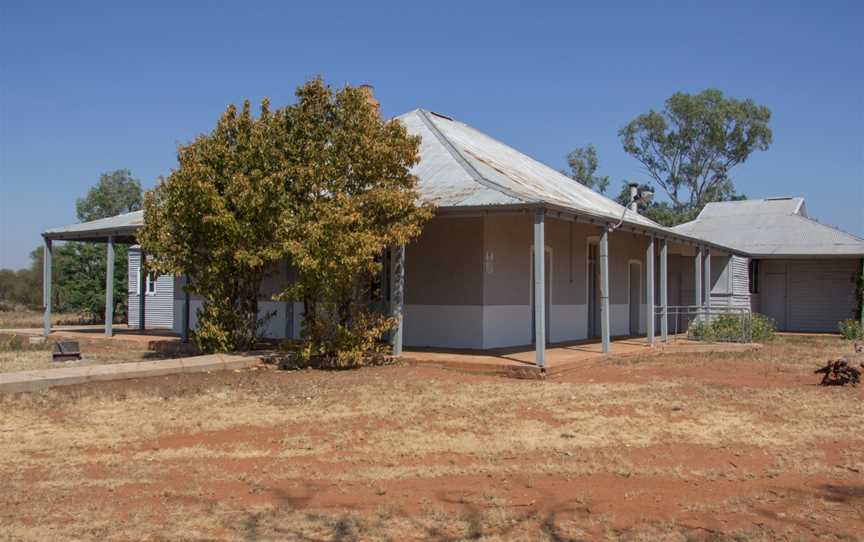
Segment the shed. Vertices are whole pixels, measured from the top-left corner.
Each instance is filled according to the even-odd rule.
[[[695,220],[675,227],[676,231],[728,246],[750,255],[749,283],[752,309],[773,318],[779,330],[790,331],[819,332],[837,331],[837,323],[842,320],[860,318],[860,299],[856,294],[856,285],[862,275],[862,259],[864,255],[864,239],[819,222],[808,215],[804,199],[800,197],[777,197],[764,199],[711,203],[705,207]]]

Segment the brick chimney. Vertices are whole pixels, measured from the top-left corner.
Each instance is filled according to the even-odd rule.
[[[367,84],[363,84],[358,87],[365,95],[367,102],[380,114],[380,102],[375,98],[374,93],[374,86]]]

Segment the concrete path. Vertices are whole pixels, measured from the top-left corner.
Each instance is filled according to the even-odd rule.
[[[261,358],[258,354],[235,355],[214,354],[201,356],[160,360],[74,367],[5,373],[0,373],[0,393],[14,393],[38,391],[54,387],[71,385],[97,381],[120,380],[176,374],[238,369],[251,367],[260,363]]]

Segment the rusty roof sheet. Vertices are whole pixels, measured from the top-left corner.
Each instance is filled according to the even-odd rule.
[[[523,204],[549,204],[582,214],[618,221],[626,210],[623,206],[562,174],[558,171],[467,125],[440,114],[418,109],[397,117],[412,134],[421,136],[421,161],[412,172],[418,177],[421,196],[441,207],[488,206]],[[659,229],[664,229],[648,218],[627,210],[624,219],[625,223]]]

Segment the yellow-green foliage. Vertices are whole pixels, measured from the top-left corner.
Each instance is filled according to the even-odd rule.
[[[370,306],[372,280],[381,270],[381,258],[386,248],[405,244],[419,235],[423,224],[432,215],[432,208],[419,202],[415,178],[408,171],[418,160],[419,138],[411,136],[398,121],[384,122],[359,89],[347,87],[335,93],[316,79],[298,91],[299,104],[287,112],[285,120],[291,127],[291,139],[302,142],[302,154],[292,169],[287,220],[283,231],[285,252],[299,273],[299,280],[282,295],[287,298],[303,300],[305,304],[302,357],[328,365],[343,366],[357,364],[379,345],[378,339],[394,323]]]
[[[430,207],[419,204],[415,180],[408,171],[418,160],[419,139],[409,135],[398,121],[383,121],[361,89],[346,87],[335,93],[318,78],[297,89],[297,103],[272,112],[264,99],[258,118],[253,117],[248,100],[240,112],[230,105],[213,131],[178,149],[179,168],[147,195],[145,202],[145,226],[140,241],[145,250],[157,256],[153,265],[160,271],[190,276],[189,290],[205,299],[194,338],[205,352],[251,348],[258,326],[258,294],[261,281],[279,260],[288,259],[299,274],[298,281],[278,297],[304,300],[306,307],[304,324],[305,356],[328,359],[341,366],[367,352],[391,323],[369,307],[369,285],[386,247],[406,243],[418,235],[423,222],[432,215]]]

